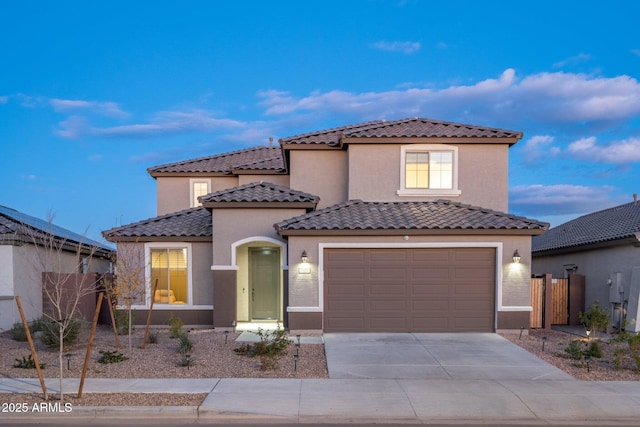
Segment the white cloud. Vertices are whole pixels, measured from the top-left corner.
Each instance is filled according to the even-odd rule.
[[[8,103],[9,99],[9,96],[0,96],[0,104],[4,104]]]
[[[601,162],[617,164],[625,164],[640,161],[640,138],[636,138],[632,137],[624,140],[611,142],[605,145],[598,145],[596,137],[583,138],[573,142],[568,147],[567,152],[577,158],[594,162]]]
[[[120,118],[126,118],[129,114],[122,110],[117,103],[111,102],[102,102],[79,100],[71,100],[57,99],[53,98],[49,102],[55,111],[66,113],[69,112],[88,111],[109,117]]]
[[[564,184],[548,185],[521,185],[511,187],[509,191],[510,204],[510,211],[517,212],[526,212],[530,215],[553,215],[584,214],[620,204],[626,202],[623,198],[613,195],[615,189],[610,186],[588,187],[590,186]]]
[[[635,55],[640,57],[640,49],[631,49],[630,52]]]
[[[297,113],[311,113],[319,116],[352,114],[361,119],[421,116],[463,121],[468,117],[487,123],[510,123],[529,127],[536,122],[543,123],[547,126],[551,123],[579,127],[586,121],[613,122],[640,114],[640,85],[636,79],[623,75],[610,78],[560,72],[535,74],[518,79],[513,69],[507,69],[497,78],[486,79],[471,85],[453,85],[442,89],[414,88],[381,92],[367,92],[357,93],[342,91],[315,92],[305,97],[296,97],[285,91],[266,91],[258,93],[267,115],[277,115]]]
[[[379,42],[372,43],[371,47],[383,51],[398,52],[406,54],[411,54],[416,52],[421,49],[421,45],[419,42],[403,41],[395,41],[391,42],[385,41],[377,41]]]
[[[554,67],[558,68],[563,67],[569,65],[574,65],[578,63],[585,62],[590,60],[594,58],[591,55],[587,54],[580,53],[580,54],[573,56],[561,61],[554,63],[553,66]]]
[[[531,164],[544,157],[555,156],[560,153],[560,147],[550,146],[554,141],[554,137],[550,135],[534,135],[534,136],[526,140],[522,149],[524,155],[522,161],[527,164]]]

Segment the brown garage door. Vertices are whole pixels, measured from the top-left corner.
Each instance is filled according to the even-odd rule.
[[[444,248],[380,249],[337,248],[324,250],[324,330],[328,332],[413,332],[494,331],[495,290],[495,248]]]

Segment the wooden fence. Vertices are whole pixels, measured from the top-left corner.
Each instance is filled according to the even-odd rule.
[[[577,316],[580,311],[584,311],[584,290],[585,280],[584,276],[578,275],[572,275],[568,278],[552,278],[549,274],[544,277],[531,278],[531,301],[533,309],[530,316],[530,328],[541,328],[548,327],[553,324],[558,325],[573,325],[578,324]],[[548,287],[546,282],[550,282]],[[546,294],[550,291],[550,295]]]

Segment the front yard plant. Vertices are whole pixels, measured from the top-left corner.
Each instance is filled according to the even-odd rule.
[[[283,330],[278,323],[277,329],[273,331],[264,330],[260,327],[256,333],[261,341],[254,343],[247,343],[233,350],[238,354],[242,354],[251,357],[259,356],[262,370],[271,370],[277,367],[279,357],[287,353],[290,342],[284,329]]]

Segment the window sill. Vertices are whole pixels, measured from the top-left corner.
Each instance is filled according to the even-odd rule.
[[[436,196],[457,197],[461,195],[461,191],[454,189],[433,190],[425,189],[402,189],[396,191],[396,195],[403,197],[428,196]]]

